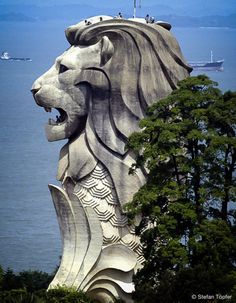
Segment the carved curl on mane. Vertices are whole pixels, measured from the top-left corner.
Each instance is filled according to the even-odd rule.
[[[81,81],[89,83],[93,90],[86,130],[87,142],[94,156],[104,164],[110,172],[116,186],[119,190],[118,195],[121,205],[128,201],[145,181],[142,171],[133,176],[129,176],[129,183],[134,184],[129,186],[129,191],[119,183],[122,178],[128,178],[128,172],[132,159],[130,153],[124,149],[128,136],[133,132],[139,130],[138,123],[140,119],[144,117],[147,106],[167,96],[172,90],[177,89],[177,82],[188,76],[191,69],[184,61],[178,44],[170,32],[158,25],[148,25],[132,21],[112,19],[86,26],[80,24],[69,27],[66,31],[66,37],[71,45],[88,46],[96,43],[107,36],[113,45],[114,53],[108,51],[106,61],[102,61],[99,68],[91,66],[84,71],[84,80],[81,76]]]

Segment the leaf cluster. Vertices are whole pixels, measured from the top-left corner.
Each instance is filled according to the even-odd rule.
[[[131,219],[138,215],[143,217],[140,224],[136,229],[141,238],[144,256],[146,260],[144,266],[135,277],[136,291],[133,297],[138,298],[137,302],[160,302],[162,294],[168,290],[169,298],[165,296],[164,302],[190,302],[191,293],[217,293],[221,291],[232,293],[233,289],[236,284],[235,275],[236,253],[235,230],[236,176],[236,92],[223,93],[217,88],[217,84],[204,75],[183,79],[179,84],[179,88],[171,93],[168,97],[157,102],[148,109],[146,118],[140,121],[141,131],[130,136],[127,148],[136,152],[137,160],[131,168],[131,173],[138,168],[147,169],[147,183],[134,195],[133,201],[126,206]],[[219,272],[221,272],[222,283],[219,282]]]
[[[38,271],[25,271],[15,274],[10,268],[5,271],[0,267],[0,302],[3,303],[97,303],[88,297],[82,292],[78,292],[76,289],[63,286],[59,286],[54,289],[47,290],[48,286],[54,276],[44,272]]]
[[[53,278],[53,275],[40,271],[23,271],[19,273],[14,273],[12,269],[8,268],[5,272],[2,268],[0,271],[0,290],[4,290],[21,289],[25,289],[29,292],[32,292],[37,291],[42,289],[46,289]]]

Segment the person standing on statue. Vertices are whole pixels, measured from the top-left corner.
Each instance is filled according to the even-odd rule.
[[[145,18],[146,23],[149,23],[150,19],[149,14],[147,14]]]

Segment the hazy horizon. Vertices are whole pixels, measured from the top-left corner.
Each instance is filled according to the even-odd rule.
[[[222,6],[222,0],[171,0],[164,2],[161,0],[137,0],[136,2],[137,8],[140,4],[142,7],[159,6],[168,7],[172,9],[182,9],[183,12],[187,13],[189,9],[200,9],[208,15],[215,12],[216,9],[220,11],[224,14],[225,12],[230,13],[236,13],[236,0],[226,0]],[[133,7],[134,1],[132,0],[120,0],[114,3],[109,0],[61,0],[50,0],[50,2],[47,0],[0,0],[0,5],[32,5],[45,6],[72,5],[70,4],[79,5],[87,5],[99,8],[117,8],[125,6],[126,7]]]

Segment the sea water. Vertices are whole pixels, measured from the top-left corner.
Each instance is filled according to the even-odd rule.
[[[213,60],[219,60],[224,59],[223,71],[198,71],[194,70],[191,75],[203,74],[204,73],[219,84],[219,88],[223,91],[232,90],[236,90],[236,62],[235,58],[236,46],[236,28],[200,27],[202,28],[173,28],[173,32],[178,40],[180,44],[183,53],[187,61],[210,61],[211,51],[213,52]]]
[[[2,23],[0,33],[0,52],[7,51],[14,57],[31,57],[33,62],[0,61],[0,149],[0,264],[5,268],[10,267],[17,271],[32,269],[52,272],[59,263],[61,252],[61,240],[56,215],[47,185],[49,183],[57,184],[55,180],[59,151],[64,142],[47,143],[44,132],[44,125],[50,116],[41,108],[36,105],[30,92],[32,82],[52,65],[56,57],[66,49],[69,45],[64,36],[64,29],[74,22],[36,22],[34,23]],[[191,61],[208,60],[210,56],[210,51],[213,50],[215,59],[224,59],[224,72],[206,72],[208,76],[219,83],[219,87],[224,91],[229,90],[236,90],[236,62],[235,58],[236,44],[236,29],[222,28],[173,28],[172,30],[179,42],[186,60]],[[198,72],[193,72],[194,76]]]

